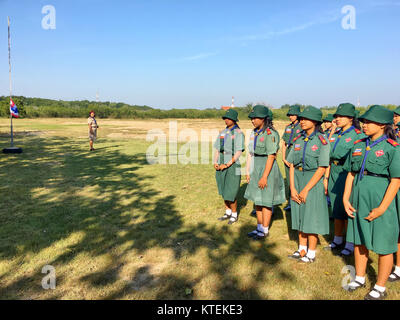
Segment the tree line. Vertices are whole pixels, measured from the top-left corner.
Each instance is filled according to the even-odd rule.
[[[149,106],[130,105],[122,102],[97,102],[85,100],[77,101],[71,101],[57,100],[19,96],[14,96],[13,100],[17,106],[21,117],[26,118],[52,118],[56,117],[63,118],[83,118],[88,117],[90,110],[95,110],[97,118],[132,119],[164,119],[173,118],[204,119],[221,118],[226,111],[217,108],[197,109],[193,108],[181,109],[173,109],[165,110],[153,108]],[[9,96],[0,96],[0,117],[9,117]],[[277,109],[273,108],[274,120],[287,120],[286,115],[290,105],[286,104]],[[239,113],[239,119],[245,120],[254,104],[249,103],[244,106],[233,108]],[[320,109],[323,111],[324,116],[329,113],[333,113],[337,106],[326,106]],[[397,105],[384,105],[391,110],[395,109]],[[359,107],[361,114],[367,107]],[[299,104],[304,108],[306,105]]]

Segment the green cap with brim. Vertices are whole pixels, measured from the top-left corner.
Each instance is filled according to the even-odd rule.
[[[319,109],[313,106],[308,106],[299,114],[299,118],[304,118],[309,120],[313,120],[318,122],[322,122],[322,111]]]
[[[349,103],[344,103],[339,105],[334,115],[334,117],[339,116],[344,116],[351,117],[355,118],[357,116],[356,112],[355,107],[353,104]]]
[[[400,115],[400,106],[398,106],[394,111],[395,114]]]
[[[300,112],[301,113],[300,109],[300,105],[293,105],[289,107],[289,112],[288,110],[287,116],[295,115],[299,116]]]
[[[334,119],[333,114],[328,114],[328,116],[327,114],[323,120],[323,122],[332,122]]]
[[[380,105],[373,105],[361,116],[359,118],[360,121],[367,120],[381,124],[393,124],[393,111],[390,110]]]
[[[261,105],[257,105],[253,107],[248,117],[251,119],[252,118],[262,118],[271,117],[272,113],[266,106]]]
[[[238,119],[238,112],[236,110],[232,109],[228,109],[224,115],[223,115],[222,119],[226,119],[226,118],[236,122],[240,121]]]

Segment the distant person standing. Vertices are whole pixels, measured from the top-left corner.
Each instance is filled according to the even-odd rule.
[[[293,139],[299,135],[302,130],[300,124],[298,117],[300,113],[300,105],[292,105],[289,109],[287,115],[291,122],[285,129],[284,133],[282,137],[283,142],[282,147],[282,160],[285,166],[285,172],[286,180],[285,187],[286,199],[290,199],[289,180],[289,169],[290,165],[286,159],[293,144]],[[291,210],[290,200],[289,200],[288,205],[284,210]]]
[[[90,151],[96,150],[93,147],[93,142],[96,141],[97,135],[97,130],[99,127],[95,118],[95,113],[92,109],[92,111],[90,111],[90,115],[88,119],[89,135],[89,137]]]
[[[329,139],[331,133],[334,128],[333,123],[334,119],[333,114],[329,114],[323,119],[324,131],[325,136]]]

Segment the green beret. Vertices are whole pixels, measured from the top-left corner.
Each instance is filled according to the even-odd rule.
[[[349,103],[344,103],[339,105],[334,115],[334,117],[339,116],[344,116],[351,117],[355,118],[357,116],[356,112],[355,107],[353,104]]]
[[[271,117],[272,112],[265,106],[261,105],[257,105],[253,107],[248,117],[251,118],[262,118]]]
[[[400,106],[398,106],[394,111],[395,114],[400,115]]]
[[[318,122],[322,122],[322,114],[321,110],[313,106],[307,106],[299,115],[300,118],[303,118],[316,121]]]
[[[294,115],[300,116],[299,115],[301,111],[300,110],[300,105],[293,105],[289,107],[289,112],[288,110],[287,116]]]
[[[382,124],[393,124],[393,111],[390,110],[380,105],[373,105],[361,116],[359,118],[361,121],[366,120]]]
[[[327,114],[325,118],[324,117],[323,122],[332,122],[334,119],[333,114]]]
[[[238,119],[238,112],[236,110],[232,109],[228,109],[222,118],[222,119],[226,119],[226,118],[236,122],[240,121]]]

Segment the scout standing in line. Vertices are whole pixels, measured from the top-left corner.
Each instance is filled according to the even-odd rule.
[[[318,109],[309,105],[299,116],[301,127],[303,132],[295,138],[293,142],[294,146],[290,151],[287,160],[290,164],[291,211],[292,221],[292,229],[299,231],[299,249],[288,257],[306,263],[311,263],[315,261],[318,234],[325,235],[329,233],[329,213],[324,188],[323,179],[326,169],[329,165],[329,159],[330,145],[322,133],[321,125],[322,123],[322,112]]]
[[[360,126],[356,117],[355,106],[349,103],[345,103],[339,105],[334,116],[339,130],[331,136],[330,166],[325,174],[325,188],[328,192],[331,202],[334,221],[334,240],[324,249],[336,251],[341,250],[339,255],[346,256],[350,256],[354,250],[354,244],[348,241],[344,244],[343,238],[346,232],[347,222],[348,217],[343,206],[343,193],[348,172],[343,167],[347,157],[353,147],[355,141],[365,137],[360,130]]]
[[[96,141],[97,135],[97,130],[99,127],[95,118],[95,113],[94,111],[90,111],[90,115],[88,119],[89,135],[90,152],[91,151],[95,150],[93,147],[93,142]]]
[[[247,158],[246,171],[246,177],[248,184],[244,197],[249,200],[253,201],[256,207],[257,223],[257,228],[247,235],[255,240],[265,239],[269,233],[269,227],[272,215],[272,209],[274,205],[279,205],[286,201],[284,181],[275,158],[279,148],[279,135],[273,127],[272,118],[272,113],[267,107],[260,105],[255,105],[249,116],[255,128],[251,134],[249,148],[249,154]]]
[[[223,197],[226,211],[224,215],[218,220],[223,221],[229,219],[228,224],[232,224],[237,221],[238,217],[237,210],[237,195],[239,191],[241,178],[240,172],[241,168],[239,158],[244,150],[244,135],[237,124],[238,120],[238,114],[234,109],[229,109],[222,118],[225,121],[226,127],[219,135],[214,144],[214,148],[216,149],[214,160],[214,167],[216,171],[216,178],[219,194]]]
[[[371,291],[365,296],[365,300],[381,300],[387,295],[385,285],[391,272],[393,264],[393,255],[397,250],[397,244],[399,233],[399,223],[394,199],[399,189],[400,183],[400,146],[395,140],[395,136],[392,128],[393,118],[393,112],[379,105],[374,105],[360,119],[363,123],[363,131],[369,137],[356,141],[345,165],[348,172],[343,199],[344,207],[349,217],[347,233],[347,239],[355,244],[354,253],[355,257],[356,279],[349,284],[349,291],[353,291],[365,286],[365,275],[370,249],[379,255],[377,282]]]
[[[290,205],[290,191],[289,184],[290,186],[289,179],[289,169],[290,165],[286,159],[293,144],[293,139],[298,136],[301,130],[300,124],[298,118],[299,113],[300,114],[300,105],[291,105],[287,114],[291,122],[285,129],[284,133],[282,137],[283,141],[282,148],[282,159],[284,163],[285,167],[285,171],[286,183],[285,185],[286,197],[288,200],[288,206],[283,210],[290,210],[291,206]]]
[[[333,114],[328,114],[323,120],[324,128],[324,132],[323,132],[328,139],[330,135],[330,134],[333,129],[333,123],[334,119]]]
[[[399,234],[398,245],[398,249],[396,255],[396,263],[395,268],[391,274],[390,275],[388,280],[391,282],[395,282],[400,280],[400,236]],[[400,144],[400,106],[394,110],[394,128],[397,139],[397,143],[398,141]],[[396,196],[397,211],[399,219],[399,224],[400,222],[400,194],[399,192]]]

